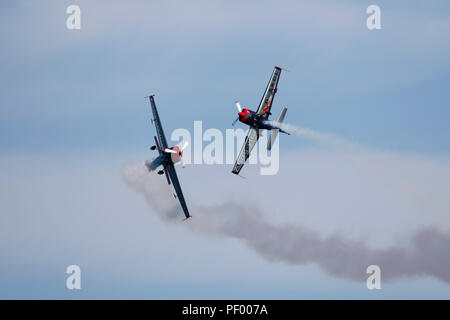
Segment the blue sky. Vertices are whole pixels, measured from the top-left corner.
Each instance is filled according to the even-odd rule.
[[[123,212],[130,210],[135,214],[124,235],[138,226],[143,233],[146,222],[159,243],[168,234],[182,241],[184,235],[197,245],[192,262],[175,243],[165,244],[162,251],[150,242],[148,250],[158,258],[158,270],[187,259],[187,265],[207,273],[209,258],[215,251],[213,244],[236,250],[236,259],[242,258],[241,270],[221,271],[222,282],[199,271],[192,277],[199,286],[192,294],[196,297],[274,297],[271,292],[276,287],[281,297],[338,297],[374,297],[359,284],[325,275],[313,266],[299,267],[310,279],[291,285],[288,277],[270,277],[262,284],[250,276],[255,267],[260,278],[276,269],[275,274],[297,274],[297,269],[266,261],[232,239],[224,240],[192,235],[181,226],[170,226],[149,215],[147,205],[122,182],[121,166],[127,161],[151,157],[147,150],[154,135],[148,103],[143,97],[154,92],[167,135],[176,128],[192,129],[193,120],[203,120],[203,127],[225,130],[236,117],[235,100],[239,99],[243,105],[256,109],[274,65],[280,65],[292,71],[282,73],[274,108],[288,107],[287,122],[336,135],[382,153],[391,153],[405,160],[387,161],[395,168],[410,167],[424,172],[416,182],[423,182],[430,166],[434,168],[427,194],[435,196],[437,189],[448,187],[443,177],[447,177],[450,146],[450,90],[450,4],[446,1],[424,1],[418,4],[407,1],[258,1],[114,1],[16,1],[0,3],[0,71],[0,142],[1,170],[8,179],[2,182],[3,228],[18,231],[13,235],[3,235],[1,273],[0,297],[71,297],[52,275],[71,260],[69,252],[94,270],[93,282],[104,282],[126,289],[116,295],[98,288],[80,294],[85,297],[157,297],[157,292],[168,298],[177,287],[180,297],[190,297],[180,292],[180,284],[193,285],[183,272],[171,267],[173,273],[161,274],[153,270],[162,279],[129,279],[116,269],[101,278],[102,262],[117,260],[102,250],[111,240],[100,240],[95,252],[106,261],[92,258],[87,240],[77,249],[76,233],[73,228],[73,242],[67,247],[57,247],[67,240],[62,232],[48,227],[63,228],[81,210],[80,220],[89,224],[89,215],[101,211],[107,198],[118,198],[106,206],[123,225]],[[450,286],[434,279],[423,278],[394,284],[391,290],[375,297],[448,297]],[[78,3],[82,12],[82,30],[70,31],[65,27],[66,7]],[[375,3],[381,7],[382,30],[370,31],[366,28],[366,7]],[[307,142],[282,136],[281,152],[290,155],[302,152]],[[47,230],[50,239],[37,231],[26,237],[31,213],[42,215],[37,223]],[[108,219],[106,239],[121,229],[105,216],[99,216],[98,223]],[[321,232],[335,230],[337,221],[309,225]],[[408,209],[387,198],[387,206],[403,212],[399,221],[408,216]],[[42,259],[21,252],[24,244],[32,252],[48,248]],[[190,197],[206,192],[201,185],[181,182],[191,188]],[[248,280],[248,289],[236,290],[231,279]],[[120,252],[132,262],[140,252],[120,248]],[[93,198],[80,189],[93,185],[92,194],[102,190],[103,197]],[[425,165],[411,165],[409,156],[428,159]],[[96,239],[90,225],[86,229],[87,239]],[[111,284],[116,276],[125,277],[124,284]],[[24,192],[35,195],[27,208]],[[438,223],[427,218],[417,218],[417,223]],[[149,284],[157,286],[158,290],[146,291]],[[40,289],[45,282],[51,283],[48,290]],[[229,171],[228,167],[218,167],[216,172]],[[402,228],[398,222],[399,233],[413,231]],[[133,241],[153,241],[147,236]],[[285,187],[295,188],[296,184],[290,181]],[[68,182],[70,187],[54,188]],[[176,252],[171,259],[166,252]],[[227,181],[230,190],[234,182]]]
[[[157,93],[162,116],[178,115],[167,124],[168,128],[185,127],[185,122],[201,119],[210,127],[226,128],[235,116],[234,102],[236,98],[255,109],[273,66],[278,63],[292,71],[282,75],[277,104],[289,106],[289,119],[304,126],[332,132],[361,142],[383,148],[431,152],[448,151],[450,141],[447,126],[449,94],[446,89],[449,79],[448,4],[433,1],[426,5],[413,5],[407,2],[379,3],[382,8],[382,30],[370,31],[365,27],[365,2],[285,2],[282,6],[263,1],[258,7],[249,2],[201,1],[186,5],[171,1],[109,5],[78,2],[82,10],[82,31],[70,31],[65,28],[65,9],[70,2],[41,1],[37,4],[21,0],[13,5],[3,3],[2,16],[2,135],[1,145],[8,149],[31,148],[36,151],[53,148],[95,148],[137,145],[148,139],[148,124],[141,120],[148,112],[143,96],[149,93]],[[271,10],[272,25],[259,20],[259,15],[266,15]]]

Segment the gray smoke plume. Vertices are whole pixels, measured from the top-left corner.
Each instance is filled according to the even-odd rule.
[[[348,240],[339,235],[335,235],[323,238],[317,233],[298,225],[280,225],[272,224],[263,218],[259,208],[231,202],[225,202],[220,205],[212,206],[190,205],[193,216],[185,225],[195,231],[215,235],[232,237],[241,240],[257,252],[272,261],[279,261],[294,265],[313,263],[318,265],[329,274],[353,280],[364,281],[367,277],[366,270],[367,266],[374,264],[381,267],[383,282],[403,277],[432,276],[450,284],[450,235],[441,232],[433,228],[425,228],[415,233],[411,238],[408,246],[397,246],[384,249],[371,249],[365,242]],[[174,200],[164,179],[159,179],[155,174],[148,173],[143,162],[125,165],[123,172],[125,181],[135,190],[144,196],[147,202],[161,218],[173,221],[181,221],[183,216],[178,201]]]

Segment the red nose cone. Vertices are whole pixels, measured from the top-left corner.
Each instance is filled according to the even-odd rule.
[[[243,122],[247,121],[248,117],[250,113],[251,112],[247,109],[243,109],[242,111],[238,113],[239,117],[239,119],[242,123]]]
[[[250,113],[251,112],[247,109],[243,109],[242,111],[238,113],[239,116],[244,117],[248,116]]]

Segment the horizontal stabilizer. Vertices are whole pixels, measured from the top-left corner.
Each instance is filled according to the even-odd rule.
[[[279,129],[272,129],[270,133],[269,131],[269,135],[267,145],[267,150],[269,150],[270,151],[278,135]],[[283,107],[276,121],[278,123],[282,123],[285,117],[287,111],[287,107]]]

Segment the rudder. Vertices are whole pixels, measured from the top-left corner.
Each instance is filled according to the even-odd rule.
[[[279,129],[272,129],[270,133],[269,134],[267,145],[267,150],[270,151],[272,146],[276,139],[278,135],[279,131]],[[287,111],[287,107],[283,107],[276,121],[278,123],[282,123],[285,117]]]

